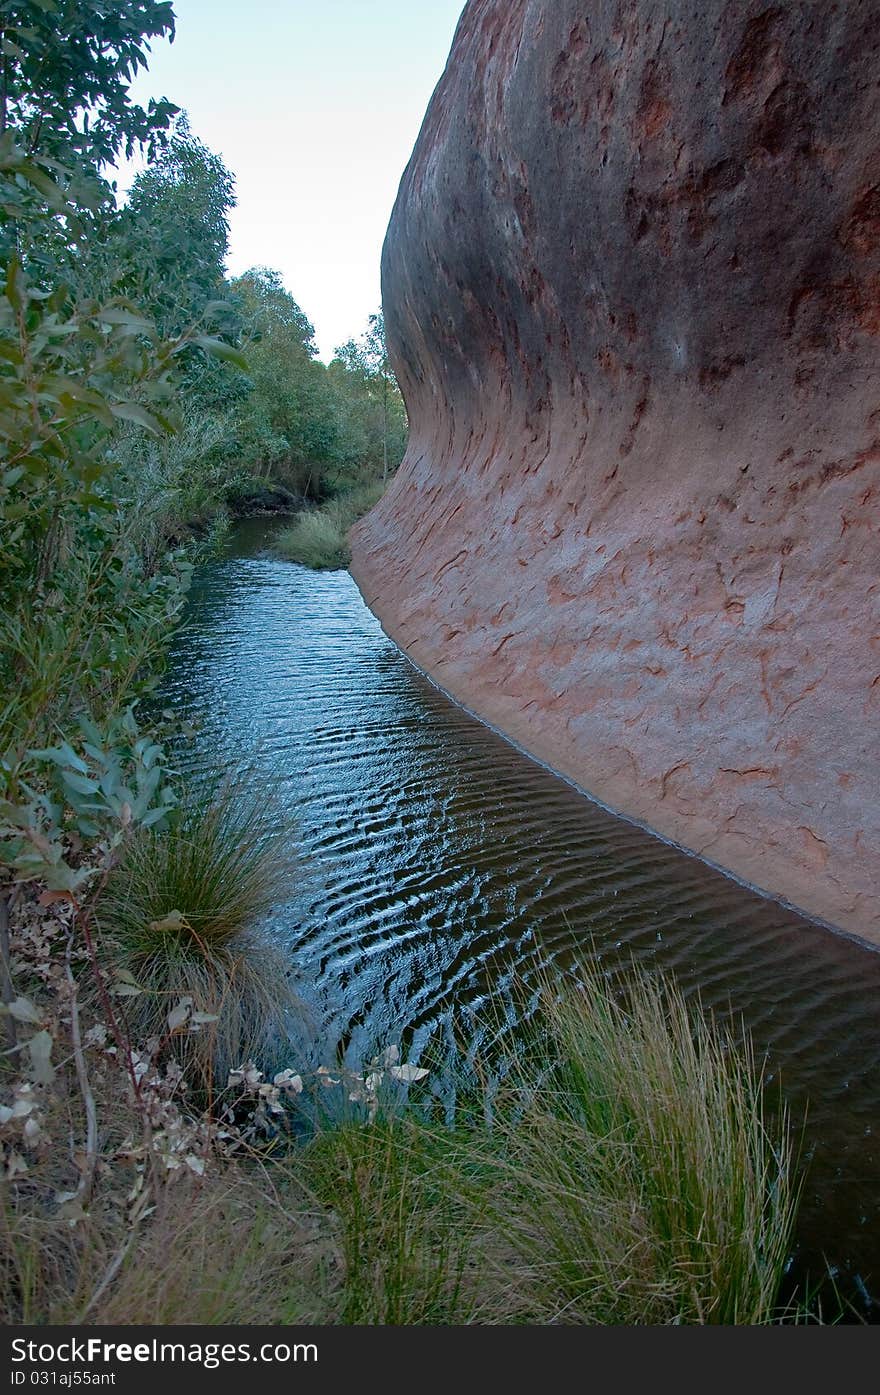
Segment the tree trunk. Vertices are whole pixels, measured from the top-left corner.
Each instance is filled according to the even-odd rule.
[[[383,371],[383,485],[387,482],[388,468],[388,385],[387,366]]]
[[[9,1005],[15,997],[12,980],[9,929],[9,919],[10,899],[5,891],[0,896],[0,994],[3,1004]],[[10,1013],[3,1013],[6,1050],[11,1050],[15,1048],[17,1041],[15,1020]]]

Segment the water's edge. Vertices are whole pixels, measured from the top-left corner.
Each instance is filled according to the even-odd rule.
[[[796,1119],[808,1108],[807,1152],[811,1160],[799,1228],[799,1264],[816,1274],[825,1255],[859,1290],[880,1288],[880,1197],[873,1135],[880,1104],[880,955],[853,937],[809,919],[597,802],[451,698],[386,636],[347,572],[315,574],[264,553],[265,519],[237,527],[227,556],[195,577],[186,630],[177,638],[162,700],[201,728],[185,759],[193,768],[247,769],[244,778],[261,782],[294,824],[299,861],[288,901],[276,909],[265,929],[289,955],[291,970],[333,1043],[341,1043],[353,1065],[391,1042],[403,1043],[414,1058],[439,1052],[474,1060],[487,1049],[490,1016],[515,1038],[527,994],[547,968],[572,973],[588,958],[610,973],[630,965],[668,973],[722,1019],[749,1027],[773,1092],[780,1078]],[[435,1072],[431,1084],[442,1100],[449,1084]]]
[[[393,644],[403,659],[450,703],[473,720],[479,723],[523,756],[565,784],[606,814],[636,827],[679,853],[696,860],[746,890],[833,934],[851,942],[866,950],[880,954],[880,945],[819,917],[782,896],[748,881],[721,864],[663,834],[648,823],[610,805],[567,773],[555,767],[442,685],[431,672],[419,664],[398,641],[383,621],[381,615],[371,607],[354,572],[349,571],[366,607],[373,614],[389,642]]]

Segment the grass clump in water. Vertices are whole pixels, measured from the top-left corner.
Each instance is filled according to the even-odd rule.
[[[771,1125],[764,1109],[762,1081],[748,1044],[737,1050],[700,1010],[691,1012],[677,988],[641,977],[630,981],[620,997],[593,976],[580,989],[546,1005],[550,1074],[519,1114],[501,1110],[494,1126],[499,1158],[487,1216],[514,1253],[513,1286],[530,1321],[602,1324],[763,1324],[775,1320],[779,1289],[789,1255],[797,1201],[786,1116]]]
[[[351,559],[347,539],[348,531],[354,523],[374,506],[382,495],[384,487],[381,481],[374,484],[362,486],[327,502],[320,507],[298,514],[291,526],[276,534],[273,546],[288,559],[315,570],[333,570],[346,569]]]
[[[712,1324],[761,1325],[795,1318],[778,1310],[780,1287],[790,1251],[797,1196],[785,1113],[772,1124],[764,1109],[762,1081],[748,1045],[736,1049],[706,1015],[689,1008],[675,987],[634,978],[619,996],[595,977],[577,990],[546,999],[535,1070],[520,1065],[496,1101],[489,1125],[474,1111],[450,1130],[410,1110],[366,1124],[329,1127],[305,1151],[301,1174],[337,1221],[343,1265],[341,1285],[333,1300],[341,1322],[353,1324],[498,1323],[621,1325]]]
[[[203,1085],[225,1084],[227,1071],[248,1058],[265,1057],[294,1001],[279,957],[254,935],[254,923],[283,897],[290,871],[287,831],[263,796],[229,782],[202,803],[191,795],[169,828],[145,831],[133,837],[99,904],[99,920],[109,946],[111,965],[133,983],[123,1000],[129,1029],[137,1041],[172,1033],[172,1051]]]

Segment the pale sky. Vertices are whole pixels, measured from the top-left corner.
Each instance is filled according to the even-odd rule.
[[[234,276],[257,264],[274,267],[315,327],[321,357],[328,361],[337,345],[362,333],[380,302],[379,265],[381,247],[397,188],[433,90],[443,70],[464,0],[213,0],[174,0],[178,34],[173,44],[155,42],[148,72],[137,77],[132,90],[137,100],[165,96],[187,110],[194,134],[222,157],[236,179],[238,206],[232,213],[228,271]]]

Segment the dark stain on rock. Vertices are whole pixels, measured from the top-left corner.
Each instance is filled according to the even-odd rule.
[[[724,102],[749,95],[759,85],[774,60],[777,51],[773,43],[774,32],[785,17],[785,10],[781,6],[768,9],[748,20],[736,49],[726,68]]]

